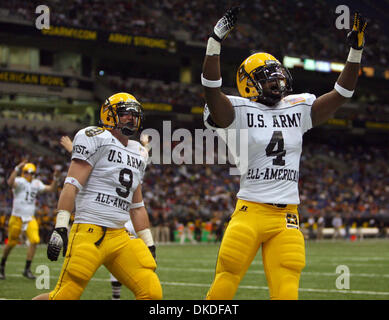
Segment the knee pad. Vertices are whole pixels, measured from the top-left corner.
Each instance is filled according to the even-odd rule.
[[[252,229],[246,225],[237,223],[230,227],[232,228],[227,229],[222,241],[218,255],[217,272],[227,272],[236,275],[240,275],[243,270],[247,269],[248,265],[252,260],[248,261],[252,254],[257,251],[256,237]]]
[[[299,230],[285,230],[286,233],[281,244],[280,251],[280,260],[281,266],[288,269],[293,270],[300,273],[305,266],[305,248],[303,236]]]

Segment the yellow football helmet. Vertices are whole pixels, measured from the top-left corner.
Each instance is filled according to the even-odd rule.
[[[124,92],[120,92],[113,95],[108,98],[102,106],[100,112],[100,120],[102,127],[108,130],[116,129],[120,129],[123,134],[129,136],[133,135],[142,129],[144,117],[143,109],[140,103],[136,99],[133,95]],[[132,115],[132,121],[125,123],[120,123],[120,117],[124,116],[127,115]]]
[[[292,91],[292,78],[290,72],[273,56],[267,53],[259,52],[261,53],[255,53],[244,60],[238,69],[236,77],[237,86],[241,96],[249,99],[255,101],[271,106],[275,104],[283,97]],[[269,83],[269,88],[264,84]]]
[[[32,177],[36,172],[36,166],[32,163],[27,163],[23,166],[21,176],[23,177],[30,182],[32,181]],[[27,177],[26,174],[29,174]]]

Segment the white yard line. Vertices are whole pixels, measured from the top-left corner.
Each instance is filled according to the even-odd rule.
[[[389,292],[372,291],[356,290],[344,290],[328,289],[306,288],[300,288],[299,291],[302,292],[325,293],[347,294],[366,295],[389,296]],[[182,287],[183,286],[194,287],[209,288],[210,284],[195,283],[179,282],[171,282],[161,281],[161,285],[172,286],[178,286]],[[239,289],[260,290],[268,290],[268,286],[239,285]],[[110,282],[109,277],[103,278],[93,277],[90,281],[106,282]],[[24,277],[20,274],[6,274],[7,277],[14,277],[19,278]],[[57,277],[51,276],[50,279],[57,279]],[[0,300],[5,299],[7,298],[1,298],[0,296]]]

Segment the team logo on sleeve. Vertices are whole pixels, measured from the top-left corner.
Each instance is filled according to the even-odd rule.
[[[91,127],[86,130],[85,129],[85,134],[87,137],[91,137],[95,136],[104,132],[104,129],[99,127]]]

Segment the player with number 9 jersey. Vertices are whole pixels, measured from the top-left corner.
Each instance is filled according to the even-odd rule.
[[[139,142],[130,139],[127,146],[123,146],[118,139],[113,136],[110,131],[101,129],[94,127],[90,127],[81,130],[76,135],[73,142],[73,146],[72,159],[78,159],[86,161],[94,168],[89,177],[86,183],[77,195],[76,202],[75,223],[87,223],[106,226],[112,228],[123,228],[125,223],[129,220],[129,210],[131,205],[134,192],[142,180],[146,168],[148,153]]]
[[[74,138],[72,145],[72,159],[58,203],[56,224],[47,247],[47,255],[50,260],[56,261],[62,249],[65,260],[56,287],[50,293],[39,295],[33,299],[68,300],[75,300],[80,298],[89,281],[100,266],[104,265],[117,280],[133,292],[136,299],[162,299],[162,289],[156,272],[155,247],[149,227],[148,215],[144,205],[141,186],[148,156],[147,150],[136,140],[144,118],[142,105],[129,93],[118,93],[109,97],[101,107],[100,118],[102,127],[88,127],[79,131]],[[131,219],[138,238],[131,238],[126,231],[125,223]],[[68,235],[70,213],[75,209],[74,222]]]

